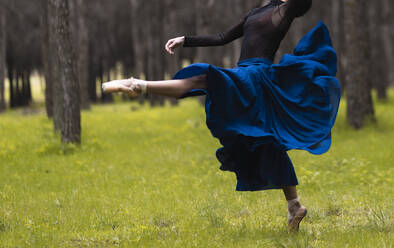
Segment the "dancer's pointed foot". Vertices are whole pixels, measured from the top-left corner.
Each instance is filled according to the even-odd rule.
[[[102,86],[104,94],[105,93],[112,93],[121,92],[125,93],[131,97],[134,97],[140,94],[142,94],[146,93],[147,85],[146,81],[132,78],[128,79],[122,80],[116,80],[105,83]]]
[[[289,213],[289,218],[288,222],[289,230],[292,231],[298,231],[300,223],[307,214],[307,210],[306,207],[301,205],[297,210],[292,213]]]
[[[300,202],[298,198],[294,198],[296,199],[288,200],[288,225],[290,230],[293,231],[298,231],[299,227],[299,225],[302,220],[306,215],[307,214],[307,210]]]

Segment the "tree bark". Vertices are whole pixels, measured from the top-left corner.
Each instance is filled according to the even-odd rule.
[[[57,45],[56,41],[57,35],[56,31],[57,27],[56,25],[57,19],[57,13],[56,0],[46,0],[48,4],[48,20],[49,44],[48,51],[49,55],[48,60],[49,67],[48,69],[51,76],[52,91],[53,105],[53,114],[54,128],[55,132],[60,132],[64,121],[63,108],[63,91],[61,83],[59,76],[59,61],[57,53]]]
[[[10,60],[6,60],[7,68],[9,83],[9,104],[10,108],[11,108],[15,107],[14,96],[14,86],[13,88],[14,82],[14,76],[13,63],[10,63]]]
[[[213,11],[215,3],[215,0],[199,0],[195,2],[196,16],[195,15],[196,20],[196,35],[204,35],[213,33],[209,30],[214,29],[210,26],[213,26],[213,15],[214,17]],[[218,53],[218,47],[200,47],[196,48],[196,52],[197,50],[195,59],[197,63],[206,63],[215,64],[214,57],[213,59],[213,54]],[[206,96],[200,96],[199,99],[200,102],[203,106],[205,104]],[[215,26],[217,32],[219,27]],[[218,64],[215,65],[219,66]]]
[[[2,5],[0,5],[0,112],[4,111],[6,107],[5,98],[5,87],[4,82],[5,76],[6,56],[5,51],[6,53],[6,33],[5,31],[6,25],[5,10],[4,10]]]
[[[80,88],[75,71],[76,65],[76,61],[74,49],[72,42],[70,26],[70,15],[69,0],[50,0],[56,10],[56,20],[55,24],[56,30],[56,34],[55,39],[57,47],[56,51],[59,64],[59,77],[63,93],[62,97],[63,101],[63,120],[64,120],[61,131],[61,138],[63,143],[80,143],[81,126],[80,125]]]
[[[345,72],[347,57],[346,59],[345,51],[346,41],[345,26],[344,22],[345,18],[344,9],[344,0],[338,0],[339,1],[338,16],[338,24],[337,22],[338,30],[338,47],[337,45],[338,53],[338,59],[339,79],[341,83],[341,87],[342,93],[346,88],[347,83],[346,78],[346,70]]]
[[[347,0],[345,3],[345,13],[346,43],[348,61],[346,69],[347,79],[347,120],[355,129],[362,128],[368,118],[374,120],[374,112],[371,94],[369,70],[370,56],[369,48],[370,50],[369,38],[367,29],[361,29],[360,26],[364,27],[368,27],[368,18],[366,18],[366,9],[368,5],[368,0]]]
[[[90,102],[96,102],[97,100],[97,83],[98,67],[96,62],[94,59],[94,46],[92,41],[90,39],[89,44],[89,55],[88,60],[89,64],[88,80],[89,80],[88,85],[89,96]]]
[[[87,27],[85,17],[85,7],[86,3],[81,0],[70,0],[70,19],[71,31],[73,39],[73,44],[75,48],[76,54],[77,63],[75,64],[78,81],[80,86],[81,106],[82,109],[90,109],[89,84],[89,66],[88,62],[89,56],[89,40]]]
[[[196,16],[196,34],[193,35],[204,35],[214,33],[210,31],[214,28],[216,34],[217,33],[223,30],[218,30],[218,26],[213,24],[213,19],[214,13],[213,13],[215,2],[215,0],[200,0],[195,2]],[[196,60],[200,63],[204,62],[205,63],[210,63],[214,64],[213,59],[213,54],[215,54],[215,48],[217,53],[218,47],[197,47],[197,53]]]
[[[27,106],[32,101],[31,88],[30,83],[31,85],[30,76],[30,72],[27,70],[26,70],[21,73],[22,81],[22,106]]]
[[[130,0],[131,9],[130,13],[131,17],[131,26],[132,42],[134,58],[134,62],[133,75],[138,78],[145,77],[145,79],[147,75],[146,70],[147,58],[146,54],[146,50],[147,42],[140,42],[146,38],[146,31],[145,27],[137,24],[141,22],[144,23],[147,16],[144,11],[144,5],[141,1],[137,0]],[[139,103],[143,104],[146,96],[140,94],[139,99]]]
[[[49,28],[49,24],[48,19],[49,17],[47,0],[41,0],[41,8],[40,23],[41,45],[41,49],[44,75],[45,79],[45,101],[46,113],[48,118],[53,118],[53,78],[50,61],[50,51]]]
[[[130,0],[131,5],[131,9],[130,13],[131,17],[131,22],[132,44],[135,57],[134,58],[134,66],[133,75],[136,77],[140,77],[142,76],[143,66],[143,52],[141,39],[141,34],[138,23],[140,16],[140,5],[141,3],[137,0]]]
[[[387,62],[387,66],[384,67],[388,75],[387,74],[388,85],[392,84],[393,86],[394,84],[394,27],[394,4],[392,0],[383,0],[382,6],[383,12],[382,10],[383,22],[383,33],[384,53],[386,54]]]
[[[384,37],[385,25],[384,15],[382,14],[383,6],[383,0],[376,0],[373,5],[369,9],[370,29],[371,37],[371,51],[372,59],[373,63],[371,63],[371,73],[373,81],[373,85],[377,92],[378,98],[382,100],[387,100],[387,94],[388,80],[389,70],[387,70],[386,65],[388,64],[387,55],[385,51]]]
[[[166,14],[165,18],[164,35],[163,34],[164,40],[162,41],[166,42],[170,39],[175,37],[182,36],[182,34],[178,33],[180,30],[178,23],[179,19],[179,16],[175,10],[179,1],[180,0],[166,0],[165,3],[166,4],[165,8],[169,10]],[[170,78],[181,68],[181,60],[180,53],[179,49],[175,54],[171,56],[167,55],[165,57],[165,63],[164,65],[165,71]],[[170,98],[171,105],[178,105],[178,100],[174,98]]]
[[[229,60],[224,62],[225,66],[232,67],[236,66],[240,56],[241,46],[241,39],[239,39],[235,41],[230,45],[226,47],[226,54],[228,54],[228,56]],[[233,0],[229,3],[234,7],[229,9],[231,13],[228,18],[234,18],[233,21],[234,22],[239,19],[239,20],[244,17],[247,11],[243,7],[243,3],[237,0]],[[225,64],[228,62],[230,64]]]
[[[164,45],[164,35],[162,26],[158,24],[163,21],[164,15],[164,0],[158,1],[149,8],[152,13],[151,18],[153,18],[149,24],[149,28],[150,32],[147,38],[149,46],[148,51],[149,57],[148,64],[148,70],[149,74],[147,76],[147,80],[163,80],[165,72],[164,70],[165,66],[165,51],[163,47]],[[151,106],[164,106],[164,96],[155,95],[151,94],[149,97]]]

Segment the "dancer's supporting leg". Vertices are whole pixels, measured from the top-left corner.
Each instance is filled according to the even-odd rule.
[[[181,96],[188,91],[194,89],[207,89],[206,75],[204,74],[188,78],[176,80],[150,81],[146,81],[138,79],[115,80],[104,84],[104,89],[106,93],[121,92],[127,93],[131,96],[141,93],[141,87],[146,84],[146,89],[147,93],[155,94],[160,95],[177,98]]]
[[[298,230],[299,226],[300,223],[307,213],[307,209],[303,206],[301,204],[298,198],[296,187],[297,186],[289,186],[287,187],[283,187],[283,191],[285,195],[286,199],[288,203],[288,220],[289,228],[292,230]]]

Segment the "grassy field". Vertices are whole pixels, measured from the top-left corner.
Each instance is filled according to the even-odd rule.
[[[9,111],[0,116],[0,247],[238,247],[394,247],[394,194],[393,190],[394,170],[394,92],[390,91],[390,101],[377,104],[378,124],[372,124],[360,131],[353,130],[346,125],[344,114],[345,106],[343,101],[337,124],[333,131],[333,146],[329,152],[321,156],[315,156],[303,151],[290,151],[300,183],[299,190],[302,202],[308,207],[309,213],[297,234],[288,233],[286,225],[287,206],[281,192],[277,190],[251,193],[234,191],[236,180],[234,174],[220,171],[214,153],[220,144],[211,137],[205,125],[204,111],[195,99],[182,101],[179,107],[148,108],[128,103],[112,105],[97,105],[82,115],[83,141],[81,147],[59,145],[59,137],[53,135],[51,121],[46,118],[42,109]]]

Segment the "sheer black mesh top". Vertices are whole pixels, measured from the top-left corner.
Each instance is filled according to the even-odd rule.
[[[237,24],[233,26],[227,31],[214,35],[190,36],[185,36],[185,40],[184,47],[211,46],[219,46],[224,45],[240,37],[244,37],[241,51],[240,60],[259,57],[267,58],[273,60],[282,40],[286,34],[294,18],[302,15],[310,8],[312,0],[288,0],[284,2],[280,0],[272,0],[268,5],[258,8],[253,9]]]

